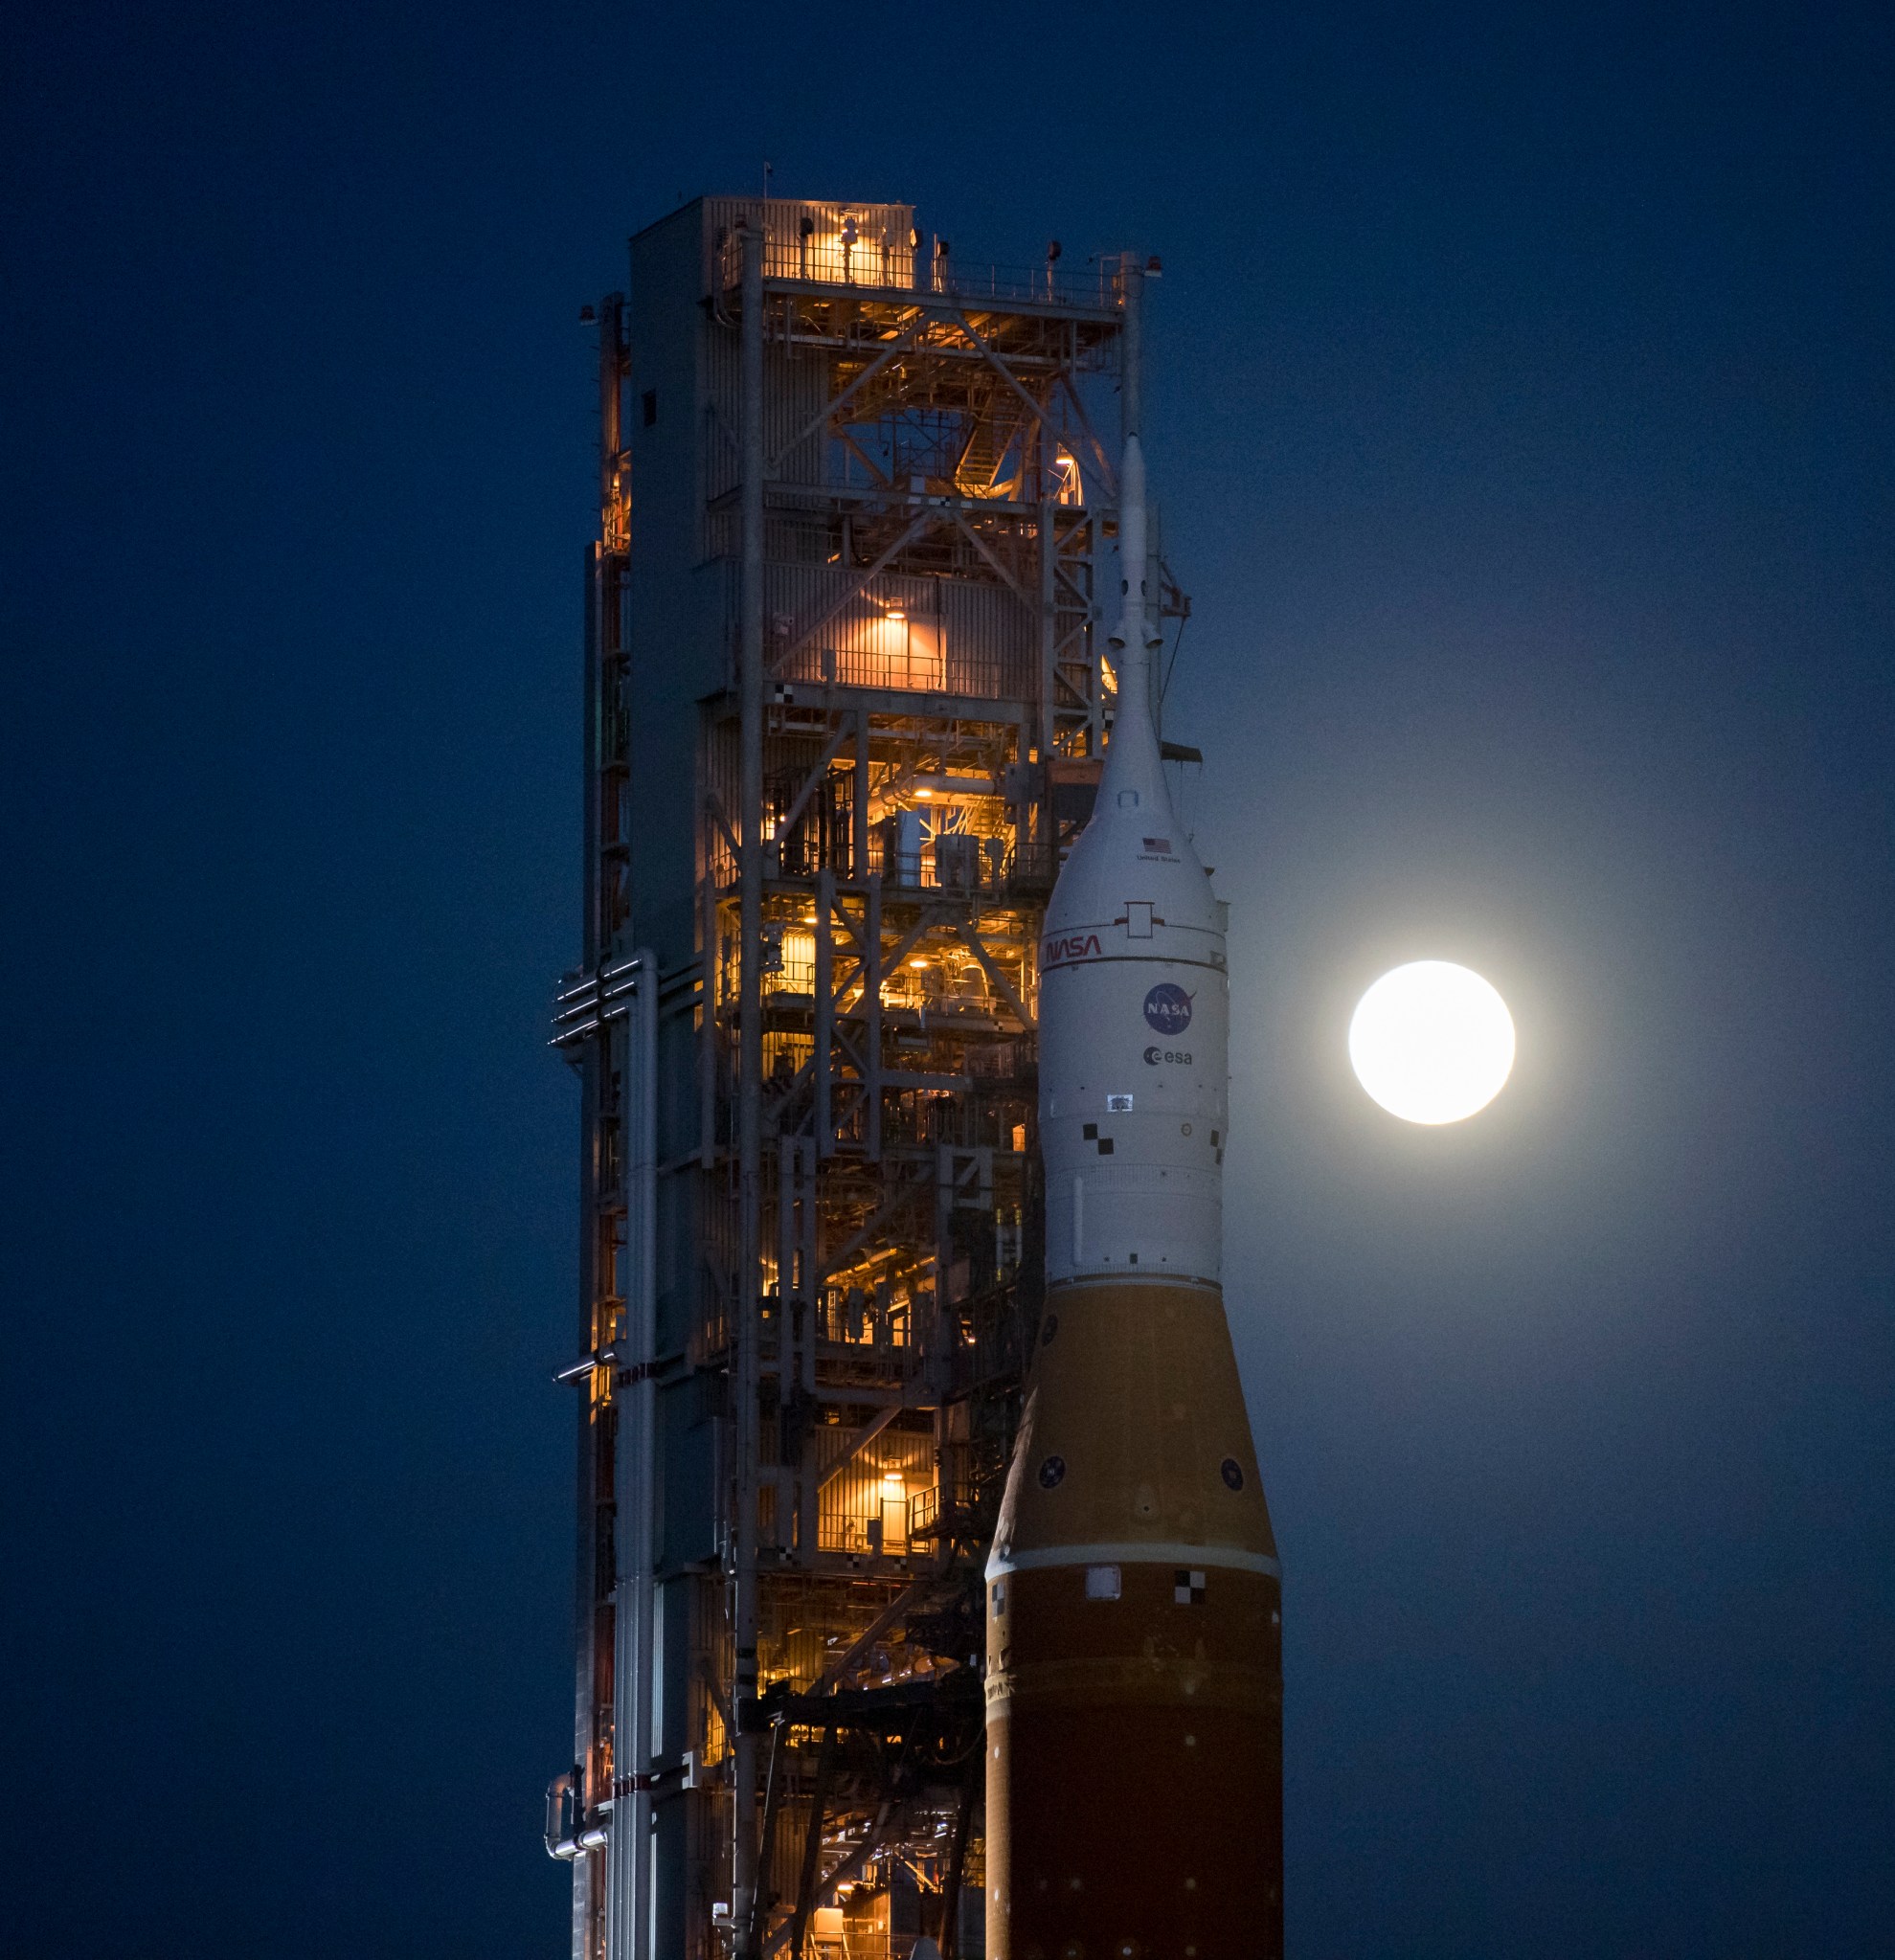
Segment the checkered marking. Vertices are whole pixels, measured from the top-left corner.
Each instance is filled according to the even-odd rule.
[[[1207,1589],[1207,1573],[1203,1570],[1189,1570],[1180,1569],[1175,1572],[1174,1602],[1181,1605],[1198,1606],[1205,1604]]]

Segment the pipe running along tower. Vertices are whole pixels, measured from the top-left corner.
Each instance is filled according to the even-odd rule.
[[[1280,1570],[1221,1294],[1221,1167],[1228,1132],[1226,912],[1171,806],[1153,710],[1155,647],[1135,349],[1127,356],[1119,517],[1122,612],[1111,641],[1118,704],[1094,814],[1057,876],[1041,940],[1039,1130],[1046,1183],[1047,1296],[987,1574],[986,1925],[988,1960],[1257,1960],[1282,1954]]]

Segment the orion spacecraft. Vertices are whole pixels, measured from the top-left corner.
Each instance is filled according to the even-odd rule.
[[[1221,1168],[1227,1138],[1228,982],[1224,908],[1172,809],[1151,700],[1156,633],[1148,596],[1144,463],[1136,429],[1127,434],[1119,496],[1122,613],[1112,641],[1118,704],[1094,814],[1060,873],[1046,917],[1040,962],[1040,1136],[1046,1178],[1048,1291],[987,1577],[986,1915],[988,1960],[1274,1960],[1282,1953],[1280,1570],[1225,1312],[1221,1282]]]

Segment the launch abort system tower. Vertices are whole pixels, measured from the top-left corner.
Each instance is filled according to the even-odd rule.
[[[1034,1020],[1040,924],[1063,851],[1089,817],[1115,697],[1103,634],[1116,519],[1119,382],[1136,370],[1141,262],[964,267],[900,205],[702,198],[633,238],[629,288],[599,305],[600,520],[587,565],[583,962],[560,987],[553,1034],[582,1084],[578,1353],[563,1374],[577,1401],[576,1705],[573,1763],[549,1792],[548,1848],[572,1863],[574,1960],[701,1960],[778,1952],[904,1958],[918,1936],[966,1956],[981,1942],[983,1577],[1045,1281]],[[1184,602],[1166,577],[1155,609],[1175,619]]]

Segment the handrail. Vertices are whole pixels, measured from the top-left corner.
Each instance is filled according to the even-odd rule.
[[[932,259],[906,249],[892,251],[867,237],[844,251],[831,237],[808,240],[769,238],[764,243],[763,269],[766,281],[784,281],[871,293],[924,293],[972,304],[1007,301],[1115,310],[1123,305],[1123,282],[1115,261],[1098,261],[1070,270],[1054,260],[1029,266],[955,259],[943,253]],[[738,285],[741,268],[740,235],[734,232],[725,238],[718,254],[719,283],[726,293]]]

